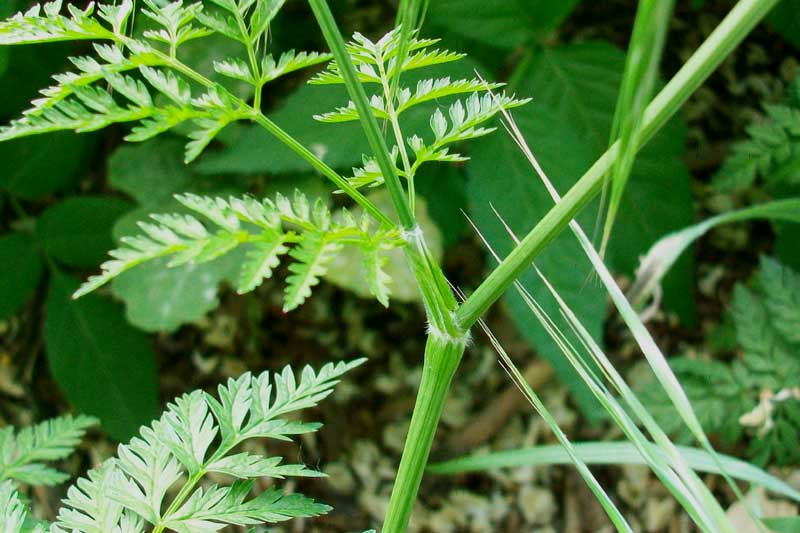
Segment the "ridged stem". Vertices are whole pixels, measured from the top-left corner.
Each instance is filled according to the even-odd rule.
[[[382,529],[382,533],[400,533],[406,530],[416,498],[451,382],[465,349],[467,337],[455,338],[431,334],[427,341],[421,381],[397,476],[395,480],[386,517]]]

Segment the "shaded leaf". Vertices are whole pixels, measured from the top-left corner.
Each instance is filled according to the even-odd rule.
[[[38,284],[43,274],[43,265],[32,240],[26,236],[18,233],[11,233],[0,236],[0,296],[0,319],[4,319],[17,312],[30,296]]]
[[[102,261],[107,251],[113,244],[111,229],[116,220],[132,207],[128,202],[115,197],[83,196],[66,199],[53,205],[43,212],[37,223],[36,230],[38,238],[47,254],[63,264],[74,267],[93,267]]]
[[[566,18],[578,4],[579,0],[554,1],[550,0],[508,0],[500,2],[489,2],[481,0],[439,0],[430,4],[426,22],[465,37],[496,47],[510,48],[543,38]]]
[[[80,411],[98,417],[104,429],[115,439],[124,440],[134,434],[140,426],[155,417],[158,402],[155,355],[147,337],[126,322],[119,306],[97,295],[91,295],[77,302],[70,297],[80,283],[59,271],[51,275],[47,304],[44,337],[50,367],[54,377],[69,400]]]

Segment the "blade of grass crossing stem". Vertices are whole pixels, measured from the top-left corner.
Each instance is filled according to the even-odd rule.
[[[384,178],[386,186],[398,215],[401,224],[407,229],[415,228],[415,221],[407,202],[406,196],[394,165],[391,161],[387,145],[372,111],[364,89],[360,82],[341,34],[326,0],[309,0],[310,5],[324,37],[334,56],[350,96],[355,105],[365,134]]]
[[[521,245],[516,248],[491,272],[458,309],[456,319],[464,330],[471,327],[496,300],[502,296],[520,274],[550,241],[554,239],[599,191],[604,177],[611,168],[619,155],[619,143],[615,143],[586,172],[564,196],[563,200],[547,213],[522,240]],[[645,111],[640,142],[636,149],[640,149],[668,120],[764,16],[777,4],[778,0],[739,0],[732,10],[655,98]]]
[[[653,452],[659,448],[648,440],[635,423],[583,360],[563,333],[525,288],[516,280],[514,286],[531,311],[561,350],[584,382],[613,420],[637,449],[652,470],[696,523],[705,531],[732,531],[728,528],[719,527],[713,516],[708,514],[708,508],[704,501],[691,486],[687,486],[684,476],[680,476],[674,471],[670,461],[663,459],[668,454],[659,455]],[[484,243],[497,260],[500,260],[491,246],[476,228]]]
[[[437,474],[456,474],[505,468],[533,466],[566,465],[573,462],[572,457],[561,445],[543,445],[518,449],[470,455],[431,465],[428,470]],[[580,460],[589,465],[615,465],[626,464],[647,465],[643,457],[631,442],[574,442],[570,444]],[[734,457],[718,454],[725,468],[738,480],[763,487],[778,495],[800,502],[800,493],[782,480],[755,466]],[[676,446],[693,470],[719,475],[720,472],[715,460],[704,450],[686,446]]]
[[[501,365],[528,402],[532,405],[552,431],[561,445],[559,449],[563,451],[568,459],[565,463],[572,462],[618,531],[633,532],[631,527],[591,472],[587,465],[579,455],[566,435],[561,429],[550,412],[525,379],[502,346],[482,319],[479,324],[489,339],[499,356]]]
[[[663,355],[640,319],[624,296],[593,246],[577,222],[573,220],[568,224],[591,261],[595,271],[599,276],[662,386],[689,429],[701,445],[712,457],[716,457],[716,453],[704,432],[686,395]],[[616,375],[614,382],[620,392],[642,420],[654,438],[666,445],[683,470],[688,470],[672,444],[635,395],[628,387],[605,356],[549,282],[539,272],[539,275],[557,300],[568,320],[581,338],[586,340],[588,347],[595,357],[611,375]],[[560,202],[560,197],[533,154],[509,113],[504,113],[505,118],[508,122],[507,129],[525,155],[556,203]],[[740,500],[744,501],[743,496],[736,485],[720,464],[721,473]],[[716,502],[707,491],[700,492],[709,503],[714,502],[713,510],[721,512]],[[506,224],[506,229],[518,245],[518,240]]]
[[[610,183],[610,196],[599,255],[604,256],[613,225],[635,158],[641,132],[644,112],[652,96],[658,73],[658,69],[675,0],[640,0],[638,6],[619,94],[614,115],[609,147],[619,138],[619,155],[614,164],[610,179],[605,180],[601,197],[598,223],[601,218],[607,190]]]

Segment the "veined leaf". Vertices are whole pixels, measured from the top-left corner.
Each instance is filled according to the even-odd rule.
[[[21,430],[15,435],[12,427],[3,428],[0,433],[0,482],[8,479],[31,485],[55,485],[68,479],[67,475],[47,466],[42,462],[63,459],[73,452],[89,427],[98,423],[95,418],[84,416],[66,416],[45,421]]]
[[[57,382],[73,405],[82,412],[99,417],[102,426],[111,436],[122,440],[128,438],[142,424],[151,419],[156,410],[157,394],[155,355],[145,335],[134,329],[125,321],[120,307],[97,295],[75,302],[69,297],[79,284],[64,274],[51,274],[45,325],[45,342],[50,368]]]
[[[509,0],[497,3],[478,0],[438,0],[431,4],[428,11],[427,22],[434,26],[444,28],[461,36],[496,47],[511,48],[526,44],[534,40],[540,40],[561,23],[574,9],[580,0],[565,0],[557,2],[546,0]]]
[[[624,64],[624,54],[607,44],[588,43],[543,50],[520,81],[518,92],[537,95],[534,101],[513,113],[515,119],[541,165],[559,191],[564,193],[605,149],[611,127],[617,87]],[[690,224],[692,219],[688,173],[677,158],[683,151],[684,130],[674,121],[639,154],[619,217],[618,238],[609,251],[609,261],[619,271],[632,272],[638,256],[664,234]],[[467,166],[468,175],[467,190],[471,216],[502,256],[511,249],[505,230],[497,221],[491,205],[504,217],[515,232],[523,234],[552,207],[553,202],[514,142],[505,136],[496,135],[476,143]],[[600,338],[606,307],[604,291],[589,279],[592,268],[571,236],[561,236],[553,241],[537,258],[536,264],[555,285],[593,337]],[[562,378],[577,391],[584,387],[546,334],[531,321],[525,305],[515,294],[509,294],[507,300],[520,330],[543,357],[549,360]],[[687,265],[676,265],[675,275],[667,289],[685,301],[692,281]],[[557,316],[559,311],[545,296],[535,275],[527,273],[520,279],[551,316]],[[596,211],[589,207],[577,218],[585,228],[594,224]],[[585,411],[593,411],[593,400],[584,390],[578,399]],[[504,160],[504,172],[496,172],[496,160]],[[563,156],[568,146],[569,157]]]
[[[11,233],[0,236],[0,293],[4,296],[0,301],[0,319],[4,319],[17,312],[28,299],[40,281],[43,273],[43,265],[32,240],[20,233]]]

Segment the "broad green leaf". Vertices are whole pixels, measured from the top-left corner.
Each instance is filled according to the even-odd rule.
[[[147,337],[126,322],[119,306],[97,295],[89,295],[76,301],[70,297],[81,283],[66,275],[55,270],[51,276],[47,301],[44,337],[50,368],[54,377],[70,402],[80,411],[99,418],[104,429],[117,440],[126,440],[157,414],[158,394],[155,355]]]
[[[66,70],[71,66],[65,58],[76,51],[75,46],[65,43],[46,46],[28,46],[12,47],[4,46],[0,48],[6,57],[5,61],[6,67],[5,73],[0,73],[0,113],[4,123],[10,118],[17,115],[29,106],[31,100],[38,97],[39,90],[52,84],[51,76],[55,73]],[[18,12],[24,5],[19,1],[15,7],[7,8],[8,0],[3,0],[0,4],[0,17],[4,19]]]
[[[771,532],[778,533],[797,533],[800,529],[800,517],[796,516],[790,517],[768,518],[763,519],[764,524],[769,527]]]
[[[112,282],[112,289],[115,295],[125,302],[125,315],[130,323],[143,330],[153,332],[159,331],[172,332],[184,324],[198,321],[219,305],[218,288],[222,281],[237,278],[240,253],[233,253],[215,261],[201,264],[187,264],[177,267],[167,268],[168,258],[157,259],[123,274]]]
[[[43,271],[43,266],[33,241],[26,236],[18,233],[11,233],[0,236],[0,296],[0,319],[4,319],[17,312],[29,297],[40,281]]]
[[[125,302],[127,319],[134,325],[146,331],[173,331],[184,324],[198,320],[218,305],[218,287],[222,280],[236,281],[237,277],[234,259],[224,259],[201,264],[166,268],[166,260],[160,260],[140,266],[116,279],[112,286],[114,294]],[[176,138],[165,138],[140,144],[123,145],[112,155],[109,165],[109,180],[113,186],[135,198],[143,206],[122,217],[114,227],[115,241],[124,236],[139,233],[136,222],[146,220],[149,214],[183,212],[186,210],[172,197],[176,193],[213,191],[218,194],[237,193],[242,191],[235,183],[228,181],[229,188],[222,189],[219,178],[215,176],[199,176],[183,163],[183,142]]]
[[[549,178],[563,195],[606,148],[612,122],[617,90],[624,65],[624,53],[607,43],[587,43],[543,50],[533,61],[518,87],[519,95],[535,95],[534,102],[513,112],[514,118]],[[691,223],[691,199],[688,173],[677,158],[682,152],[685,132],[679,123],[673,122],[645,148],[637,159],[620,210],[615,238],[609,251],[609,260],[616,269],[632,274],[639,255],[664,234]],[[502,255],[510,251],[510,242],[505,231],[492,212],[493,205],[517,234],[525,234],[554,204],[512,139],[502,134],[477,142],[467,166],[468,177],[467,194],[471,215],[481,230]],[[604,291],[591,278],[591,266],[572,237],[564,234],[550,244],[535,262],[573,308],[591,335],[601,340],[606,307]],[[521,299],[510,292],[507,301],[519,329],[541,354],[553,363],[560,376],[580,392],[581,406],[586,410],[594,402],[547,335],[531,317]],[[552,316],[558,316],[558,309],[533,273],[523,274],[523,284]],[[678,292],[684,306],[693,284],[685,263],[673,271],[670,290]],[[585,227],[593,227],[597,204],[583,211],[578,221]]]
[[[0,143],[0,158],[3,162],[3,170],[0,174],[0,188],[4,188],[19,197],[26,199],[34,199],[71,188],[81,178],[94,144],[93,137],[85,135],[76,135],[72,133],[53,133],[44,135],[24,138]]]
[[[496,1],[474,0],[438,0],[430,4],[427,15],[426,22],[467,38],[497,47],[510,48],[541,39],[560,24],[573,10],[580,0],[512,0]]]
[[[796,270],[800,270],[800,249],[797,245],[800,240],[800,224],[782,223],[777,223],[775,226],[776,235],[775,248],[775,254],[780,258],[782,262]]]
[[[796,47],[800,48],[800,0],[782,0],[772,11],[766,19],[768,24],[773,28],[785,39]]]
[[[113,247],[111,229],[116,220],[132,207],[127,201],[114,197],[91,196],[93,197],[73,197],[57,203],[44,211],[37,223],[36,230],[37,236],[45,252],[54,259],[68,266],[92,268],[104,260],[107,251]]]
[[[416,181],[417,190],[422,197],[427,200],[427,210],[430,217],[435,223],[441,233],[444,247],[447,248],[458,243],[464,235],[468,225],[464,212],[467,208],[466,185],[466,178],[462,169],[451,164],[444,164],[440,163],[422,167]]]
[[[503,226],[491,210],[493,206],[517,234],[523,235],[552,207],[552,201],[513,141],[505,135],[495,135],[474,146],[468,168],[467,192],[470,216],[502,258],[512,249],[512,243]],[[551,243],[537,258],[535,263],[551,280],[575,311],[594,338],[602,338],[602,326],[606,311],[605,291],[590,279],[591,265],[584,258],[579,245],[571,235],[563,234]],[[567,125],[560,122],[551,112],[534,100],[530,109],[515,113],[517,123],[548,176],[562,192],[591,162],[593,153]],[[539,353],[550,362],[562,380],[570,386],[583,410],[588,414],[594,410],[595,400],[570,364],[530,312],[523,299],[514,291],[508,291],[505,300],[520,331]],[[551,316],[558,316],[558,305],[551,300],[534,271],[526,270],[519,279]],[[591,210],[587,210],[578,218],[582,223],[591,224],[594,219]],[[569,146],[569,157],[561,157],[565,146]],[[503,161],[503,172],[497,172],[498,161]]]
[[[525,466],[539,466],[561,464],[570,464],[569,454],[559,445],[546,445],[463,457],[432,465],[428,470],[440,474],[452,474],[501,468],[517,468]],[[588,464],[609,465],[636,464],[646,464],[642,456],[633,444],[628,442],[586,442],[573,444],[580,458]],[[763,486],[775,493],[800,502],[800,493],[782,480],[751,464],[729,456],[717,454],[726,471],[736,479]],[[719,468],[712,456],[702,449],[678,446],[678,450],[692,468],[700,472],[719,473]]]
[[[151,205],[170,200],[173,194],[187,191],[192,180],[192,172],[183,162],[183,142],[176,138],[162,138],[140,144],[123,144],[109,158],[108,177],[110,184],[115,188],[129,195],[142,205]]]

